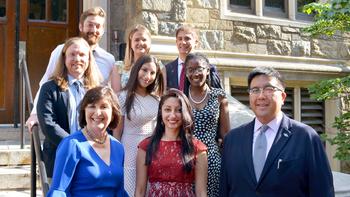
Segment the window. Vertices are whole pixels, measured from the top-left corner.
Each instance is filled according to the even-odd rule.
[[[5,17],[6,15],[6,0],[0,0],[0,17]]]
[[[33,20],[43,20],[50,21],[65,22],[67,17],[67,0],[66,1],[58,0],[30,0],[29,13],[29,18]]]
[[[312,127],[320,134],[325,132],[324,108],[324,103],[311,99],[308,91],[305,87],[300,89],[301,101],[301,122],[302,122]]]
[[[254,12],[253,13],[254,8],[254,4],[251,4],[255,2],[254,1],[248,0],[230,0],[231,8],[231,10],[243,13],[253,14]]]
[[[265,4],[263,7],[263,15],[265,16],[287,18],[287,13],[285,9],[287,1],[285,0],[265,0]]]
[[[251,0],[231,0],[230,2],[231,4],[241,6],[250,7],[251,2],[249,1]]]
[[[292,88],[288,87],[285,91],[287,93],[287,97],[282,107],[282,111],[290,118],[295,118],[296,115],[300,117],[300,121],[312,127],[320,134],[325,132],[325,122],[324,118],[325,116],[324,107],[324,103],[311,99],[308,90],[305,88]],[[231,86],[231,95],[246,106],[249,106],[249,95],[247,92],[247,87],[243,86]],[[300,101],[300,105],[296,105],[301,109],[295,109],[294,105],[296,101]],[[300,97],[294,94],[295,89],[300,90]],[[295,114],[296,111],[300,111],[300,114]]]
[[[312,22],[311,21],[312,17],[302,13],[302,7],[305,5],[317,0],[222,0],[220,9],[221,19],[240,21],[247,22],[259,23],[270,24],[274,24],[278,25],[283,24],[296,27],[303,27]]]
[[[309,20],[311,21],[313,17],[314,16],[308,15],[302,12],[303,6],[313,2],[315,2],[315,0],[297,0],[296,17],[297,20]]]
[[[29,17],[30,19],[39,20],[44,20],[46,18],[45,9],[46,1],[44,0],[30,0],[29,13]]]
[[[66,21],[67,11],[67,1],[53,1],[51,2],[51,6],[52,20],[55,21],[59,21],[63,22]]]

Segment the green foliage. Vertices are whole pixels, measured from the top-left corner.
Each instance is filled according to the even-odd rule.
[[[318,100],[325,100],[341,98],[344,106],[340,107],[343,113],[335,118],[335,121],[332,126],[339,131],[333,138],[326,135],[322,137],[333,145],[337,145],[337,149],[334,157],[340,160],[345,161],[345,160],[350,161],[350,93],[350,76],[347,77],[325,80],[319,82],[309,87],[309,92],[311,93],[311,97]],[[303,12],[307,14],[314,14],[314,23],[310,26],[303,29],[303,31],[309,33],[313,36],[326,35],[331,36],[338,32],[342,33],[346,32],[350,32],[350,0],[329,0],[329,3],[311,3],[303,7]]]
[[[335,137],[331,138],[324,134],[323,133],[322,138],[330,142],[330,144],[335,145],[337,145],[336,154],[335,152],[334,158],[336,158],[342,161],[350,161],[350,134],[345,132],[339,132]]]
[[[314,3],[308,4],[303,7],[303,12],[307,14],[314,14],[314,24],[308,27],[303,29],[305,32],[309,33],[314,36],[321,35],[327,35],[329,36],[334,35],[337,31],[344,32],[350,32],[350,0],[330,0],[330,3]]]
[[[319,100],[326,100],[338,98],[342,98],[345,105],[349,105],[350,97],[350,76],[346,77],[320,81],[320,82],[314,84],[309,87],[309,91],[312,98]],[[337,116],[332,126],[339,131],[334,137],[330,137],[325,134],[321,136],[333,145],[337,145],[336,153],[335,153],[334,157],[345,162],[346,160],[350,161],[350,132],[349,134],[350,126],[350,111],[344,111],[341,115]],[[350,110],[349,108],[344,110]]]
[[[328,80],[324,80],[314,84],[309,87],[308,89],[311,95],[311,97],[315,99],[320,101],[344,97],[350,94],[350,76],[346,76],[348,77],[341,78],[337,78]]]

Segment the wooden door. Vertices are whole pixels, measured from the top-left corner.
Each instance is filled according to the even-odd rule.
[[[0,0],[0,123],[9,123],[9,120],[13,120],[13,116],[14,96],[15,59],[15,1],[11,0]]]
[[[67,38],[79,35],[78,23],[81,10],[80,8],[81,0],[20,0],[20,8],[19,41],[26,41],[26,53],[27,63],[31,86],[34,97],[39,87],[39,82],[43,75],[46,69],[51,52],[57,45],[63,43]],[[7,104],[0,113],[8,114],[10,116],[0,114],[0,123],[13,123],[14,121],[13,115],[14,107],[10,102],[13,100],[14,90],[13,88],[14,80],[18,80],[18,77],[6,81],[0,80],[0,96],[4,94],[3,98],[0,98],[0,107],[2,102]],[[15,0],[0,0],[6,2],[6,9],[13,8],[12,12],[8,11],[7,13],[15,13]],[[5,47],[13,48],[15,41],[14,36],[4,35],[5,40],[12,43],[12,47],[10,43],[6,43]],[[6,76],[7,77],[13,76],[15,64],[13,63],[7,63],[6,69],[11,67],[11,74]],[[13,18],[13,26],[8,27],[9,33],[15,32],[15,23]],[[0,16],[0,36],[2,20]],[[3,90],[8,90],[7,94],[2,93]],[[1,45],[0,48],[0,61],[2,60],[1,55]],[[6,85],[1,83],[9,83],[13,86]],[[0,71],[0,75],[5,74]],[[0,62],[0,69],[2,65]]]

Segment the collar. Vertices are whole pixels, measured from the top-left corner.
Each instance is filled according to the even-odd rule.
[[[283,113],[281,112],[279,112],[276,117],[267,124],[270,127],[268,128],[273,130],[273,132],[277,133],[278,130],[282,121],[283,117]],[[254,132],[254,133],[258,131],[263,124],[256,118],[255,117]]]
[[[72,76],[69,74],[68,75],[68,83],[70,87],[74,82],[78,81],[82,84],[83,84],[83,80],[81,79],[77,79]]]
[[[102,51],[102,49],[97,43],[96,46],[93,50],[92,48],[92,50],[94,57],[96,55],[100,55]]]
[[[181,60],[179,56],[178,58],[178,65],[183,65],[181,64],[185,62]]]

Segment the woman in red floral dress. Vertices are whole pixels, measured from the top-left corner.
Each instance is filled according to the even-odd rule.
[[[152,196],[163,197],[185,197],[207,197],[207,147],[201,142],[193,137],[192,133],[194,128],[191,106],[187,98],[181,91],[174,89],[170,89],[161,99],[159,105],[159,109],[157,117],[157,122],[155,130],[151,137],[147,138],[140,143],[137,155],[137,161],[136,186],[135,197]],[[147,190],[147,182],[149,183]]]

